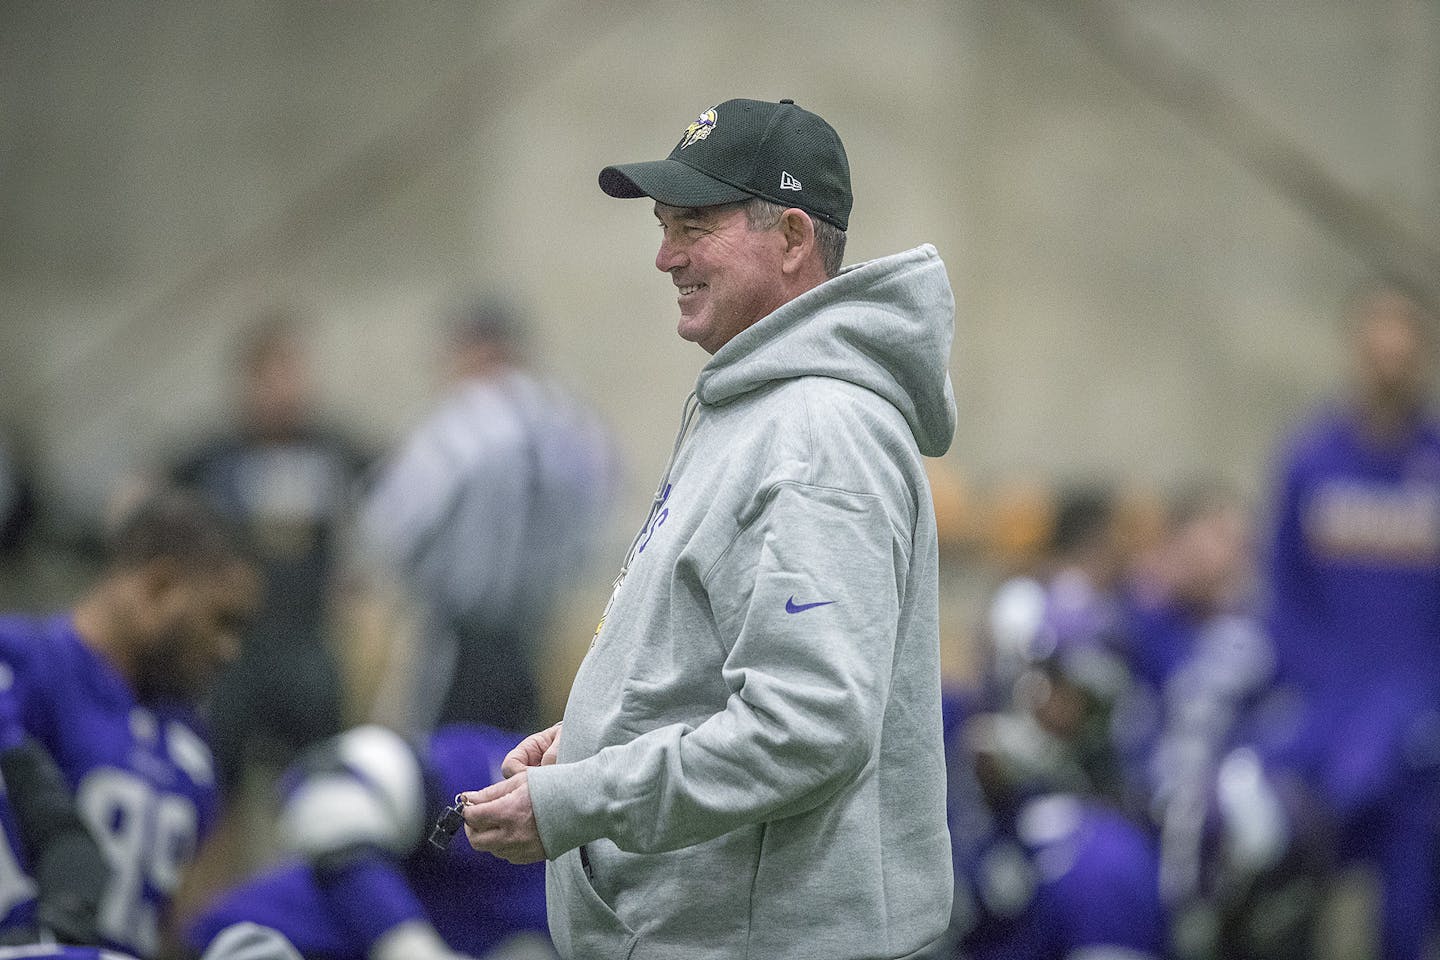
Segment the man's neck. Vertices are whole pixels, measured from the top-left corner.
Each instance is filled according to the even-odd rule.
[[[102,584],[92,589],[73,609],[73,626],[82,643],[109,662],[129,681],[133,683],[134,671],[133,657],[127,655],[117,624],[118,600],[114,595],[114,587]]]
[[[1396,444],[1408,436],[1422,409],[1420,402],[1410,398],[1371,395],[1364,398],[1358,406],[1358,420],[1367,439],[1384,446]]]

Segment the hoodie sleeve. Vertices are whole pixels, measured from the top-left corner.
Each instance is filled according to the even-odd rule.
[[[700,843],[742,826],[806,812],[852,783],[874,761],[889,690],[910,537],[897,531],[879,497],[788,481],[777,485],[760,511],[701,580],[726,650],[721,676],[730,692],[724,709],[695,726],[676,724],[654,729],[625,744],[608,747],[579,762],[530,770],[530,790],[541,839],[550,858],[603,836],[630,852],[661,852]]]

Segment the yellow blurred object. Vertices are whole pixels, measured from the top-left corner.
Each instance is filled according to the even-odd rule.
[[[977,539],[977,511],[968,485],[959,469],[948,461],[940,459],[927,459],[925,465],[934,504],[939,545],[942,551],[962,550],[972,545]]]
[[[1164,539],[1167,522],[1167,509],[1165,499],[1152,489],[1133,487],[1121,492],[1116,501],[1115,529],[1122,551],[1132,564],[1151,554]]]
[[[986,543],[993,560],[1004,572],[1015,572],[1030,568],[1041,560],[1051,536],[1055,515],[1055,494],[1049,485],[1037,480],[1025,479],[1003,483],[991,497],[988,519]]]

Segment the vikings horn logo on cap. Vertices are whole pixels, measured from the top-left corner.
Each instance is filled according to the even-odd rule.
[[[680,146],[683,149],[694,143],[707,138],[717,123],[717,114],[715,108],[711,108],[703,113],[687,127],[684,137]]]

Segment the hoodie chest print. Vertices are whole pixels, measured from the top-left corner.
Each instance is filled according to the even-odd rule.
[[[665,523],[669,515],[668,499],[672,489],[672,485],[666,484],[660,501],[645,531],[641,542],[637,551],[637,555],[643,553],[658,529]]]
[[[667,483],[661,494],[652,506],[651,514],[636,540],[637,547],[633,547],[635,557],[642,555],[656,532],[665,522],[669,515],[668,499],[673,486]],[[628,558],[612,586],[612,590],[590,642],[590,649],[594,648],[605,626],[629,570],[630,562]]]

